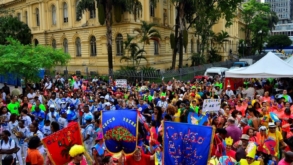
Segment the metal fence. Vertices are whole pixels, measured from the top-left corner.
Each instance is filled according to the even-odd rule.
[[[226,60],[228,61],[224,61],[206,64],[197,66],[181,68],[182,69],[173,70],[159,71],[161,70],[153,71],[145,71],[147,72],[141,71],[122,71],[114,73],[114,79],[127,79],[130,81],[135,82],[135,80],[147,80],[153,82],[163,81],[162,80],[162,78],[169,80],[173,78],[180,80],[185,81],[192,79],[193,79],[194,76],[199,75],[203,75],[207,68],[214,67],[225,67],[230,68],[234,61],[235,62],[239,60]],[[265,55],[254,55],[250,56],[247,56],[242,58],[249,59],[253,59],[254,62],[257,61]]]

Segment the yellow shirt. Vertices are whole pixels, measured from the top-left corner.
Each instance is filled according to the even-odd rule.
[[[275,148],[275,152],[276,152],[275,156],[279,155],[278,154],[279,148],[278,150],[279,146],[279,143],[282,139],[283,141],[283,139],[282,135],[280,131],[276,130],[276,132],[274,133],[270,133],[269,131],[267,137],[276,141],[277,144]]]
[[[239,163],[241,165],[260,165],[260,161],[254,161],[253,163],[249,164],[248,163],[246,159],[241,159]]]
[[[181,113],[178,109],[178,112],[174,114],[174,122],[180,122],[180,117]]]

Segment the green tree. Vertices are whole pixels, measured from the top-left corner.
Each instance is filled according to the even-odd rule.
[[[220,32],[216,35],[214,35],[213,40],[215,42],[221,46],[223,49],[224,47],[224,43],[230,40],[227,39],[231,36],[228,34],[228,32],[222,30],[221,32]]]
[[[8,42],[6,39],[6,38],[11,37],[15,39],[20,41],[21,43],[26,45],[31,43],[32,36],[31,31],[27,24],[24,23],[18,20],[18,18],[12,16],[7,14],[4,14],[4,15],[0,17],[0,45],[4,45],[9,43]],[[4,12],[3,10],[2,12]]]
[[[25,77],[29,81],[37,81],[38,77],[39,69],[43,68],[46,69],[51,69],[58,65],[66,65],[70,59],[70,55],[64,53],[62,49],[58,49],[54,50],[53,48],[45,46],[39,45],[38,46],[26,45],[21,44],[20,42],[12,38],[7,38],[8,45],[0,45],[0,74],[4,74],[11,73],[20,77]]]
[[[292,44],[292,40],[290,40],[290,38],[286,35],[273,35],[275,36],[270,36],[268,39],[267,47],[276,49],[280,52],[281,52],[283,48],[291,45]]]
[[[172,63],[172,69],[174,69],[176,65],[176,55],[179,51],[179,68],[183,67],[182,66],[183,60],[183,30],[189,30],[189,28],[193,28],[195,31],[195,35],[199,37],[201,41],[200,48],[200,52],[198,52],[201,56],[203,55],[207,41],[211,32],[211,28],[223,17],[226,21],[226,25],[227,27],[231,25],[232,21],[235,17],[235,12],[239,4],[243,0],[171,0],[172,4],[174,5],[177,12],[175,20],[176,25],[175,26],[175,45],[173,50]],[[175,46],[179,45],[179,47]]]
[[[145,56],[143,56],[143,53],[146,53],[144,49],[141,49],[138,45],[138,44],[133,41],[135,37],[131,36],[128,33],[127,35],[127,39],[128,40],[124,41],[125,48],[124,51],[125,51],[124,55],[120,58],[120,62],[124,60],[128,62],[129,61],[133,62],[132,63],[132,66],[136,68],[139,66],[141,58],[147,61],[147,60]]]
[[[108,60],[109,74],[112,75],[113,68],[113,64],[112,43],[112,25],[113,19],[112,15],[113,9],[114,7],[115,20],[117,21],[121,20],[121,17],[124,12],[129,12],[130,14],[134,14],[134,18],[136,19],[137,17],[141,16],[142,9],[142,5],[140,1],[138,0],[81,0],[78,5],[78,12],[81,17],[81,13],[87,10],[90,10],[94,8],[96,3],[99,10],[98,14],[99,22],[103,24],[103,19],[106,24],[107,33],[106,31],[107,44]],[[158,0],[149,0],[155,5]]]
[[[247,46],[247,50],[246,53],[249,54],[253,54],[257,49],[260,53],[262,51],[263,43],[265,42],[270,30],[273,28],[276,23],[276,19],[274,14],[272,13],[270,9],[270,5],[267,3],[262,3],[255,0],[249,0],[249,1],[243,4],[242,7],[241,17],[243,20],[245,24],[244,28],[242,30],[244,31],[245,35],[245,39],[244,41]]]

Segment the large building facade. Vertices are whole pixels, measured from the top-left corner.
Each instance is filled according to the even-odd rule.
[[[280,23],[284,23],[291,22],[293,18],[293,0],[265,0],[265,2],[270,4],[271,6],[271,10],[277,13],[278,18],[279,16]]]
[[[52,46],[54,48],[63,48],[65,52],[69,53],[72,58],[67,67],[68,71],[72,73],[79,71],[81,72],[92,71],[102,74],[108,73],[107,43],[106,36],[106,29],[105,25],[100,25],[98,19],[98,9],[90,11],[84,12],[81,18],[77,16],[77,8],[78,0],[0,0],[0,4],[15,11],[15,15],[22,21],[28,24],[32,31],[33,36],[32,43]],[[141,0],[143,7],[143,12],[141,17],[136,20],[130,13],[124,13],[122,17],[122,21],[118,23],[114,20],[113,25],[113,57],[114,71],[127,64],[127,62],[120,62],[120,59],[123,54],[123,42],[126,38],[127,34],[133,34],[133,29],[140,26],[140,21],[155,22],[159,26],[155,27],[159,30],[162,37],[160,44],[153,42],[145,47],[146,53],[147,61],[142,61],[142,65],[151,66],[163,70],[171,66],[172,54],[169,37],[174,28],[175,16],[175,11],[174,7],[169,0],[163,0],[159,1],[155,9],[148,0]],[[223,19],[212,29],[216,32],[223,30],[228,32],[230,36],[229,42],[221,54],[223,55],[223,60],[227,58],[230,49],[236,54],[241,30],[238,19],[236,17],[234,23],[230,28],[226,29],[224,25],[225,21]],[[197,39],[193,35],[189,35],[189,41],[188,48],[184,54],[184,61],[183,65],[190,64],[190,58],[195,49],[197,51]],[[60,67],[56,69],[62,72],[66,67]]]

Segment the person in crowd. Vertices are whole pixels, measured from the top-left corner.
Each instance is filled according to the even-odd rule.
[[[19,148],[17,147],[17,143],[12,139],[10,138],[11,134],[8,130],[4,130],[2,133],[2,140],[0,140],[0,153],[2,156],[2,164],[5,165],[5,161],[4,160],[7,155],[12,155],[13,157],[13,165],[16,165],[16,153],[17,153]]]
[[[40,138],[38,136],[34,136],[31,138],[30,139],[28,143],[28,149],[26,159],[26,164],[29,165],[44,165],[44,160],[43,156],[39,151],[37,148],[38,148],[40,143],[41,143]]]
[[[86,152],[85,148],[81,145],[75,145],[71,147],[69,151],[69,154],[72,159],[70,163],[67,164],[69,165],[87,165],[86,157],[84,155],[85,151]]]

